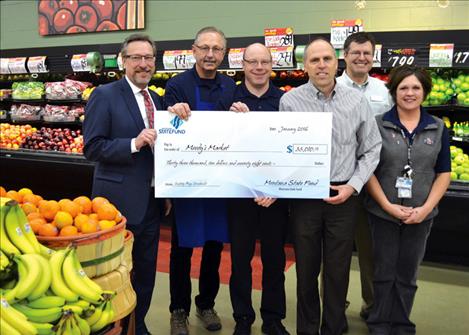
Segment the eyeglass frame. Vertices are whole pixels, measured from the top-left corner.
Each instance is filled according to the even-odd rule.
[[[243,62],[246,62],[248,65],[253,66],[257,66],[259,64],[263,67],[265,67],[269,65],[270,64],[272,64],[272,60],[268,61],[262,60],[263,61],[253,60],[249,60],[245,58],[243,58]]]
[[[149,64],[154,63],[156,58],[154,55],[150,56],[148,55],[142,56],[144,55],[125,55],[124,58],[128,59],[133,63],[137,64],[143,61],[145,62],[143,63]]]
[[[356,58],[357,57],[361,57],[363,55],[365,57],[373,57],[374,55],[372,51],[372,53],[357,51],[350,51],[346,53],[348,54],[346,55],[351,55],[351,56]]]
[[[209,54],[211,50],[213,54],[217,54],[219,55],[225,52],[225,48],[213,47],[204,46],[200,46],[196,44],[193,44],[193,46],[199,49],[202,53],[207,54]]]

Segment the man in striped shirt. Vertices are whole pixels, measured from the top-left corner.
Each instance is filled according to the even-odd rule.
[[[381,138],[369,104],[362,94],[334,81],[338,65],[334,49],[327,39],[319,38],[310,42],[305,50],[305,68],[309,77],[309,82],[285,94],[280,101],[280,111],[333,112],[331,151],[331,194],[329,198],[312,200],[300,199],[293,200],[291,210],[297,274],[297,334],[318,334],[321,327],[321,335],[338,335],[342,333],[344,322],[345,305],[349,276],[350,263],[353,246],[356,213],[359,204],[356,196],[371,175],[378,164],[381,145]],[[322,322],[320,318],[321,312],[318,285],[318,277],[322,261],[323,266],[324,288]]]

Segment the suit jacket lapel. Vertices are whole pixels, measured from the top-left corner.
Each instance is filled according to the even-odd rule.
[[[123,78],[119,81],[121,81],[121,85],[122,95],[127,105],[129,113],[130,113],[136,124],[139,130],[143,130],[145,127],[137,102],[133,93],[125,78]]]

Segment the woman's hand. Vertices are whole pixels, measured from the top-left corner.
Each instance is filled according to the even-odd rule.
[[[413,209],[410,216],[404,220],[402,220],[404,224],[418,224],[422,222],[429,214],[431,212],[431,208],[429,211],[426,207],[421,206],[423,207],[417,207]]]
[[[384,208],[383,209],[390,215],[402,221],[407,220],[411,215],[413,210],[412,207],[408,207],[390,203]]]

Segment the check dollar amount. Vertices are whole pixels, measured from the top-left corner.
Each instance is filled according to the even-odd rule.
[[[264,196],[280,198],[327,198],[329,193],[330,155],[331,141],[332,113],[300,112],[258,112],[238,113],[223,111],[193,111],[189,120],[185,121],[166,111],[157,111],[155,117],[155,126],[157,133],[155,148],[155,196],[160,197],[210,198],[221,197],[251,198]]]

